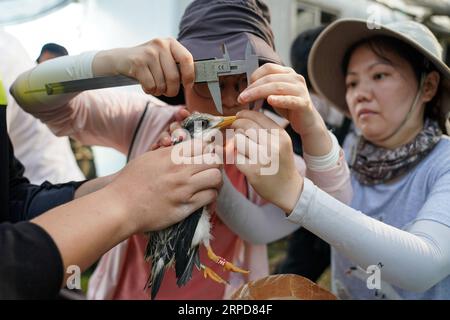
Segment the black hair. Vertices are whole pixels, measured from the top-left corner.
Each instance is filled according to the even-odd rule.
[[[348,72],[347,71],[351,56],[355,49],[365,44],[367,44],[372,51],[380,58],[386,61],[391,62],[389,58],[385,55],[386,48],[391,49],[408,62],[414,71],[417,81],[419,82],[423,72],[429,72],[428,60],[424,58],[422,54],[417,50],[408,44],[398,39],[387,36],[377,36],[361,40],[350,47],[347,51],[344,57],[342,66],[344,75]]]
[[[68,52],[66,48],[62,46],[55,43],[46,43],[42,48],[39,56],[36,60],[39,64],[39,61],[44,52],[49,52],[56,56],[56,57],[68,55]]]
[[[307,66],[310,52],[313,45],[315,41],[322,31],[325,29],[326,25],[320,25],[320,26],[307,30],[299,34],[293,42],[291,46],[290,53],[290,58],[293,69],[304,77],[308,88],[312,90],[312,86],[308,74]]]

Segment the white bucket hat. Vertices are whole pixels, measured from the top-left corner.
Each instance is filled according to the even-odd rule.
[[[345,97],[346,93],[345,78],[342,67],[346,53],[352,46],[361,41],[376,36],[389,36],[408,44],[428,59],[440,74],[442,86],[439,107],[440,115],[440,122],[445,123],[448,133],[449,129],[448,121],[450,109],[450,69],[443,61],[442,48],[433,33],[424,25],[410,20],[395,22],[369,29],[369,22],[359,19],[340,19],[329,25],[320,35],[312,47],[308,64],[308,72],[314,89],[347,115],[349,116],[349,112]]]

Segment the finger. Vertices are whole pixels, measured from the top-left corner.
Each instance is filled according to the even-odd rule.
[[[250,120],[256,124],[259,128],[272,129],[282,129],[278,124],[263,113],[249,110],[243,110],[239,112],[238,112],[236,116],[237,116],[237,120],[235,122],[242,119]]]
[[[218,195],[218,191],[215,189],[209,189],[207,190],[203,190],[196,193],[190,198],[190,204],[188,204],[189,212],[190,213],[192,213],[200,208],[201,208],[208,205],[213,202],[216,201]]]
[[[281,73],[289,73],[296,72],[291,68],[282,66],[277,64],[271,63],[266,63],[254,71],[250,78],[249,84],[251,84],[263,77],[270,74]]]
[[[175,142],[179,143],[178,142],[189,140],[188,137],[189,137],[189,133],[187,130],[180,127],[175,129],[174,130],[170,135],[171,137],[171,143]]]
[[[189,116],[190,116],[191,113],[188,110],[184,108],[180,108],[175,114],[175,120],[180,122],[182,121]]]
[[[240,153],[236,153],[235,158],[235,164],[239,171],[243,173],[246,177],[249,177],[254,170],[255,165],[251,165],[250,163],[250,159],[249,159],[244,155]]]
[[[231,126],[231,128],[238,130],[246,131],[250,129],[254,129],[256,130],[263,129],[259,124],[248,117],[241,117],[236,119]]]
[[[161,133],[158,142],[159,146],[167,147],[172,145],[172,142],[170,134],[167,132],[165,131]]]
[[[169,125],[169,132],[172,133],[176,130],[178,129],[182,129],[181,124],[177,121],[173,122]]]
[[[214,143],[218,144],[220,142],[222,145],[222,141],[223,135],[220,129],[212,129],[202,132],[201,139],[208,144],[210,143]]]
[[[155,82],[150,70],[146,66],[142,68],[139,68],[136,72],[136,78],[139,82],[144,92],[148,94],[153,94],[155,90],[156,86]]]
[[[244,156],[248,159],[250,164],[258,164],[264,166],[270,164],[270,159],[268,156],[268,146],[265,144],[259,144],[245,136],[239,133],[237,133],[235,138],[236,152]]]
[[[155,81],[155,89],[153,93],[153,95],[158,96],[162,95],[166,90],[167,86],[166,87],[166,82],[164,74],[159,57],[158,55],[155,59],[149,60],[147,63],[153,77]],[[164,54],[165,53],[161,53],[160,56]]]
[[[279,109],[292,110],[300,110],[308,108],[309,104],[309,98],[296,96],[291,96],[287,95],[283,96],[276,95],[272,95],[267,98],[268,103],[275,108]]]
[[[179,63],[179,67],[180,69],[183,86],[187,86],[193,83],[195,78],[194,69],[194,63],[192,55],[185,47],[175,40],[170,43],[170,48],[173,57],[175,61]]]
[[[297,74],[287,73],[275,73],[277,74],[272,74],[264,75],[263,77],[259,78],[247,86],[243,92],[246,90],[248,90],[266,83],[272,83],[283,82],[292,83],[298,85],[299,85],[301,76]]]
[[[216,168],[210,168],[205,170],[197,172],[190,177],[187,184],[192,189],[194,193],[204,190],[211,189],[215,189],[219,190],[222,184],[222,173],[220,169]]]
[[[178,68],[175,61],[171,55],[168,55],[162,52],[159,57],[166,84],[166,89],[163,93],[165,96],[172,97],[177,95],[179,90],[180,84],[180,76]]]
[[[262,128],[261,126],[254,121],[249,119],[237,119],[233,124],[233,128],[237,131],[234,133],[240,133],[244,135],[252,140],[257,143],[266,143],[267,139],[264,137],[267,136],[267,129]],[[263,141],[260,141],[262,137]]]
[[[208,144],[207,142],[202,140],[203,139],[194,138],[196,139],[187,139],[176,146],[182,150],[182,156],[185,157],[195,157],[200,156],[205,153],[205,150]]]
[[[159,143],[154,143],[153,145],[152,143],[150,150],[153,151],[159,148],[160,147]]]
[[[300,89],[298,84],[283,82],[272,82],[270,83],[266,83],[259,86],[244,90],[238,97],[238,103],[244,104],[261,99],[265,99],[271,95],[304,95],[305,93]]]
[[[186,162],[186,163],[189,167],[189,172],[193,175],[205,170],[210,169],[216,168],[217,169],[221,167],[222,163],[221,159],[219,158],[217,154],[213,153],[206,153],[204,154],[188,158],[187,160],[191,162]]]
[[[237,133],[235,136],[235,148],[238,153],[255,162],[252,163],[256,163],[256,159],[255,154],[257,154],[258,150],[258,145],[257,143],[241,133]]]

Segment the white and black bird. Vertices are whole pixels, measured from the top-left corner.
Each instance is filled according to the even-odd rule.
[[[166,269],[174,264],[177,281],[177,285],[180,287],[184,285],[191,279],[194,265],[199,269],[203,271],[205,278],[208,277],[220,283],[227,283],[211,269],[201,263],[199,255],[199,246],[204,245],[207,251],[209,259],[223,266],[225,270],[243,273],[249,272],[239,268],[214,253],[210,245],[211,235],[211,215],[207,206],[199,209],[183,220],[176,224],[161,231],[151,232],[145,255],[146,259],[151,261],[151,272],[145,288],[151,287],[151,298],[155,299],[163,279]],[[224,128],[232,123],[237,118],[233,116],[227,117],[223,117],[202,113],[194,113],[182,122],[182,128],[188,131],[191,138],[196,138],[205,133],[211,130]]]

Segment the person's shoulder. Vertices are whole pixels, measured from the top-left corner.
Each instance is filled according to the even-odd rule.
[[[436,145],[431,154],[435,157],[439,159],[445,158],[449,160],[450,160],[450,137],[446,135],[442,135],[441,139],[440,140]],[[447,162],[450,166],[450,161],[446,161]]]
[[[444,134],[437,144],[429,155],[423,160],[425,167],[429,168],[430,172],[434,172],[434,173],[439,175],[447,173],[450,174],[450,137]]]

